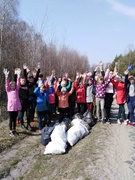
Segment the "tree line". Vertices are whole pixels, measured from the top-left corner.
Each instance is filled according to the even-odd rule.
[[[68,72],[70,76],[74,76],[76,71],[84,72],[90,67],[88,59],[86,55],[81,55],[75,50],[69,48],[64,44],[58,49],[56,44],[51,41],[48,45],[43,39],[42,34],[36,32],[33,26],[29,26],[26,22],[19,19],[18,9],[19,7],[19,0],[1,0],[0,3],[0,60],[0,74],[1,78],[0,83],[1,90],[3,90],[4,77],[3,74],[3,68],[7,68],[11,72],[9,77],[13,78],[13,72],[16,67],[22,68],[22,64],[27,63],[31,70],[35,70],[34,69],[39,61],[41,64],[41,72],[46,76],[51,74],[52,68],[56,70],[58,76],[65,72]]]
[[[78,71],[82,73],[89,69],[94,70],[94,65],[90,64],[88,57],[84,55],[80,55],[80,53],[73,49],[71,49],[64,44],[59,48],[57,48],[57,44],[54,43],[52,39],[48,45],[43,39],[42,34],[36,32],[34,27],[29,25],[24,21],[20,19],[18,11],[19,7],[19,0],[1,0],[0,3],[0,61],[0,83],[1,91],[4,91],[4,85],[3,87],[4,81],[3,68],[7,68],[11,72],[10,75],[13,80],[13,72],[16,67],[22,68],[22,66],[25,62],[29,66],[32,71],[40,61],[41,65],[41,72],[43,73],[44,77],[51,74],[52,69],[56,70],[58,76],[61,76],[63,72],[68,72],[70,77],[74,77],[76,72]],[[123,56],[123,55],[116,56],[112,64],[113,69],[115,62],[119,62],[119,72],[122,74],[129,64],[135,64],[135,51],[130,51],[127,55]],[[135,74],[135,67],[131,72]]]

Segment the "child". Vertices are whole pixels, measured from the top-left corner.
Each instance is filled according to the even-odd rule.
[[[55,91],[55,92],[58,97],[58,106],[60,114],[60,117],[59,122],[61,123],[64,118],[66,117],[70,118],[69,105],[69,97],[72,93],[74,89],[73,85],[72,83],[72,87],[70,91],[71,92],[67,92],[67,91],[66,87],[62,87],[60,93],[58,89],[59,87],[59,83],[58,83],[56,88]]]
[[[115,89],[112,83],[110,82],[107,87],[106,89],[105,100],[105,106],[106,118],[106,122],[107,122],[111,123],[110,119],[111,105],[112,107],[113,98],[115,91]],[[107,80],[107,79],[112,77],[113,73],[112,69],[111,71],[110,68],[110,64],[108,64],[108,67],[105,73],[104,79]]]
[[[37,98],[36,100],[37,102],[37,111],[38,119],[39,129],[39,133],[43,132],[42,131],[43,126],[45,126],[47,124],[48,126],[50,122],[48,103],[49,105],[48,96],[48,95],[54,92],[53,87],[50,87],[50,89],[43,84],[41,83],[34,91],[35,94]],[[43,125],[42,124],[42,120],[44,117]],[[46,121],[49,120],[49,122]]]
[[[96,111],[98,120],[97,121],[105,123],[104,115],[104,111],[105,97],[105,91],[107,87],[110,82],[110,79],[109,79],[106,81],[105,82],[103,76],[98,76],[97,83],[91,76],[90,79],[95,86],[96,84],[96,109],[97,107]],[[100,109],[101,111],[101,121],[100,118]]]
[[[125,72],[125,76],[126,92],[126,96],[127,104],[129,112],[129,121],[125,122],[127,124],[135,126],[135,118],[134,114],[135,104],[135,77],[133,76],[128,76],[129,71],[127,69]]]
[[[92,92],[93,88],[92,82],[89,78],[88,83],[86,89],[86,96],[87,110],[89,110],[91,113],[93,109],[93,96]]]
[[[9,113],[9,127],[10,131],[9,135],[12,137],[18,135],[18,133],[16,131],[16,120],[18,113],[19,110],[21,110],[21,104],[19,99],[19,95],[18,93],[20,86],[20,75],[21,71],[20,69],[16,69],[17,78],[17,82],[16,83],[13,81],[9,82],[8,75],[9,75],[9,71],[6,70],[8,69],[4,69],[3,72],[5,75],[5,90],[6,88],[8,102],[7,103],[7,110]]]
[[[114,76],[115,76],[115,80],[114,77],[111,79],[111,81],[114,86],[116,90],[116,101],[119,106],[118,116],[117,123],[120,124],[124,121],[124,123],[126,122],[126,118],[124,105],[126,101],[126,88],[125,84],[122,80],[122,76],[115,73]],[[122,118],[122,121],[119,119]]]
[[[53,91],[52,93],[48,95],[49,101],[49,109],[50,113],[55,114],[56,114],[56,110],[55,101],[55,93]]]
[[[33,122],[34,121],[34,117],[36,105],[36,97],[34,93],[33,92],[36,87],[37,82],[38,80],[40,69],[40,63],[38,63],[37,67],[37,71],[35,71],[34,75],[29,73],[27,76],[27,72],[28,66],[25,64],[23,64],[23,70],[24,76],[26,79],[26,85],[28,86],[29,96],[29,109],[30,113],[29,114],[30,122]],[[31,128],[29,124],[29,126],[29,131]]]
[[[84,114],[84,112],[85,112],[87,108],[86,107],[86,88],[84,84],[84,79],[82,75],[81,78],[79,74],[79,77],[77,72],[76,79],[74,82],[74,86],[76,90],[76,97],[77,109],[78,113]]]

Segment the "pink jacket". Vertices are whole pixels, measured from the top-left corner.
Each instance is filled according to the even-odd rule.
[[[10,87],[9,83],[9,79],[6,79],[5,86],[5,90],[6,88],[8,102],[7,103],[7,111],[16,111],[21,110],[21,105],[19,97],[19,93],[18,93],[20,86],[20,78],[17,78],[17,81],[15,90],[11,90]]]

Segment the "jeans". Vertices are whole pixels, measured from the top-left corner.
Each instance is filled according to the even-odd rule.
[[[46,111],[39,111],[37,112],[38,116],[38,122],[39,130],[41,130],[47,123],[47,121],[48,119],[50,124],[50,120],[49,111],[48,110]]]
[[[129,112],[129,118],[131,122],[135,122],[134,110],[135,108],[135,96],[129,98],[129,102],[127,104]]]
[[[122,121],[126,120],[125,110],[124,105],[124,104],[119,104],[118,118],[118,119],[122,118]]]

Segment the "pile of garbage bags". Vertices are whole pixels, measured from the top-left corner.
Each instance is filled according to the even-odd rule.
[[[90,130],[91,128],[94,124],[94,120],[92,117],[91,112],[87,111],[82,115],[78,113],[76,114],[75,114],[72,121],[70,119],[66,118],[60,123],[57,122],[52,124],[48,127],[44,127],[44,128],[41,134],[41,142],[45,147],[44,155],[45,154],[61,154],[65,153],[68,145],[73,146],[80,140],[82,139],[90,133]]]

